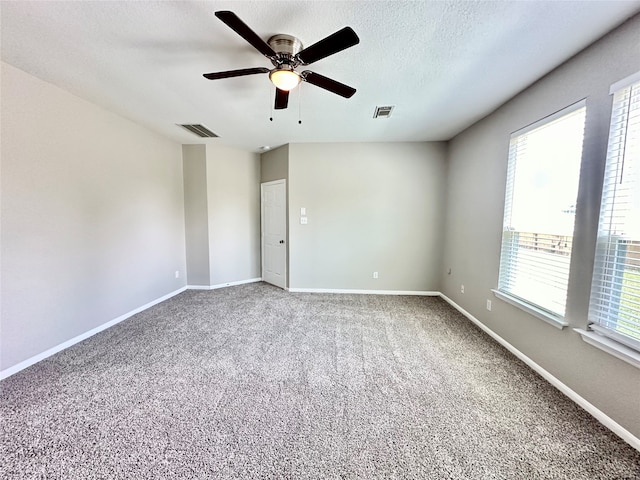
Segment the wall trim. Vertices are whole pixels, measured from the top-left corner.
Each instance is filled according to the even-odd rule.
[[[156,299],[129,312],[96,327],[47,350],[4,370],[0,371],[0,380],[4,379],[45,359],[82,341],[123,321],[130,317],[185,291],[188,288],[185,286]]]
[[[440,297],[452,306],[484,332],[539,374],[547,381],[570,399],[584,409],[602,424],[638,451],[640,451],[640,439],[615,421],[598,408],[550,373],[519,350],[486,326],[476,318],[442,293],[440,293]]]
[[[372,290],[350,289],[329,289],[307,288],[291,288],[291,287],[286,290],[295,293],[325,293],[348,294],[358,294],[381,295],[399,295],[422,296],[439,296],[442,294],[436,291],[415,291],[393,290]]]
[[[221,284],[213,285],[187,285],[186,289],[193,290],[211,290],[233,286],[245,284],[258,282],[262,281],[262,277],[260,277],[244,280],[229,282]]]

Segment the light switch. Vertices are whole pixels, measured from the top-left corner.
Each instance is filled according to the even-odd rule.
[[[306,216],[306,209],[305,207],[301,207],[300,210],[300,215],[302,216]]]
[[[301,224],[306,225],[308,222],[308,218],[305,216],[301,217],[300,218],[300,222]]]

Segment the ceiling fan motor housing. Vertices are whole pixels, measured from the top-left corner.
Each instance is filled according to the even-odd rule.
[[[299,62],[293,57],[303,49],[302,42],[297,38],[293,36],[285,34],[278,34],[269,38],[268,45],[277,53],[277,57],[272,59],[271,60],[275,67],[289,66],[292,69],[298,66]]]

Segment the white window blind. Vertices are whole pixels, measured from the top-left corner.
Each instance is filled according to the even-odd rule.
[[[510,143],[498,290],[546,312],[550,313],[552,317],[564,317],[565,310],[580,167],[581,163],[586,107],[582,101],[513,134]]]
[[[640,81],[636,78],[634,83],[614,92],[608,148],[603,187],[589,314],[592,329],[627,346],[640,350]]]

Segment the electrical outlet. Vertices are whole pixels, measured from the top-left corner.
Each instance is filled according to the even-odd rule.
[[[461,284],[460,291],[463,295],[465,292],[465,288],[463,284]]]
[[[378,279],[378,272],[373,272],[373,277],[374,279]]]
[[[487,299],[486,302],[486,309],[489,311],[491,311],[492,307],[492,303],[491,300]]]
[[[175,277],[176,279],[180,278],[180,274],[179,270],[176,270],[175,273]]]

